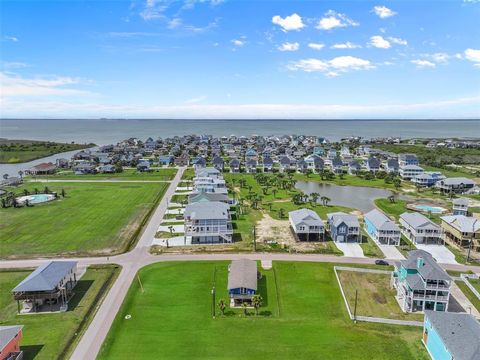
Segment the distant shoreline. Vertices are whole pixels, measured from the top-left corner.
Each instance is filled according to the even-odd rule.
[[[356,121],[379,121],[377,122],[388,121],[413,122],[420,121],[437,121],[441,122],[458,121],[471,121],[473,122],[480,121],[480,118],[442,118],[438,119],[434,118],[401,119],[397,118],[376,118],[372,119],[368,118],[347,118],[337,119],[333,118],[331,119],[327,118],[323,119],[295,118],[287,119],[289,118],[0,118],[0,121],[30,121],[34,120],[43,121],[243,121],[247,122],[254,121],[310,121],[314,122],[321,121],[343,121],[347,122]]]

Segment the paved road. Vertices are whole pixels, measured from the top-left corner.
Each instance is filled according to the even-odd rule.
[[[80,267],[95,264],[102,264],[115,263],[121,265],[122,269],[117,280],[109,291],[91,323],[79,343],[71,357],[74,360],[86,360],[95,359],[129,288],[138,270],[147,265],[159,262],[170,261],[228,260],[244,258],[255,260],[278,261],[302,261],[353,264],[373,264],[376,259],[355,257],[341,257],[329,255],[311,254],[280,254],[266,253],[234,254],[175,254],[155,255],[149,254],[149,247],[168,207],[168,203],[179,184],[185,168],[180,168],[175,177],[171,182],[164,196],[146,226],[142,235],[134,249],[127,253],[110,257],[72,258],[78,262]],[[0,261],[0,268],[26,268],[37,267],[47,259],[33,259],[31,260],[12,260]],[[461,271],[471,270],[478,273],[480,269],[476,267],[457,264],[440,264],[446,269]],[[387,259],[391,264],[395,259],[391,259]]]

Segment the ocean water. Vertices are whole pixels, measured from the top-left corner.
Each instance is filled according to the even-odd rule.
[[[63,142],[92,143],[103,145],[117,142],[130,137],[136,137],[141,139],[190,134],[209,134],[215,136],[228,136],[232,134],[239,136],[258,135],[279,135],[292,134],[315,135],[325,137],[333,141],[350,136],[360,136],[366,138],[378,137],[429,138],[433,137],[442,138],[452,137],[459,138],[480,138],[480,119],[476,120],[195,120],[125,119],[113,120],[109,119],[75,120],[71,119],[65,120],[16,119],[14,120],[0,120],[0,137],[12,139],[47,140]]]

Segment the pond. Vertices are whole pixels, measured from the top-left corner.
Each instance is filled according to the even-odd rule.
[[[309,195],[315,192],[321,195],[319,197],[326,196],[332,200],[328,204],[343,206],[359,210],[365,213],[371,210],[375,207],[374,200],[378,198],[386,198],[393,194],[393,192],[389,190],[378,188],[351,186],[344,186],[314,182],[298,181],[294,187]]]

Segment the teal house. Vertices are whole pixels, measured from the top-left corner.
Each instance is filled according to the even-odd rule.
[[[443,312],[425,311],[424,326],[422,340],[430,356],[434,360],[480,360],[480,324],[472,315],[464,313],[453,313]]]

